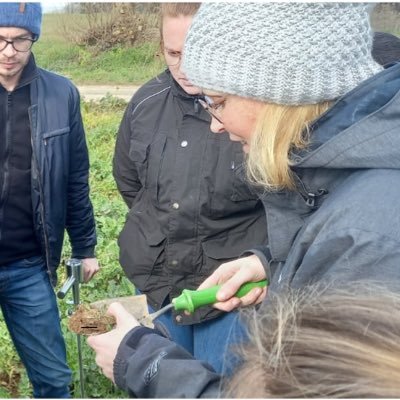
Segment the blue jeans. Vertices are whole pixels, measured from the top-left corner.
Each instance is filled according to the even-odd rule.
[[[174,322],[171,310],[157,318],[157,321],[163,325],[169,332],[172,340],[183,347],[197,359],[208,362],[216,372],[230,375],[234,366],[234,360],[230,355],[230,351],[229,347],[242,340],[242,335],[238,333],[238,327],[237,312],[226,313],[219,317],[196,324],[190,325],[178,325]],[[155,311],[149,306],[148,306],[150,314]],[[231,332],[233,328],[235,332]]]
[[[37,398],[65,398],[70,397],[69,386],[71,379],[71,372],[66,362],[66,350],[60,324],[60,319],[55,294],[51,285],[42,257],[32,257],[0,267],[0,303],[4,318],[17,351],[27,371],[28,376],[33,387],[33,396]]]

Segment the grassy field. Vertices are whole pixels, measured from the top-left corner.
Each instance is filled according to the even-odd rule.
[[[35,44],[33,49],[38,65],[68,77],[76,84],[129,84],[136,85],[141,84],[158,74],[164,67],[163,63],[158,55],[158,41],[151,41],[132,47],[117,47],[104,51],[99,51],[75,44],[72,39],[74,33],[82,29],[82,25],[86,23],[85,16],[76,14],[44,14],[42,33],[39,41]]]

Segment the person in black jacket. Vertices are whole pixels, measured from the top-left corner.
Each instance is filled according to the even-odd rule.
[[[0,246],[0,304],[7,327],[32,384],[34,397],[58,398],[70,396],[69,387],[71,372],[66,363],[66,352],[56,300],[52,285],[56,283],[56,269],[60,261],[64,230],[68,231],[74,258],[82,258],[85,281],[89,280],[100,269],[94,254],[96,239],[93,211],[89,197],[88,174],[88,155],[80,112],[79,96],[75,87],[67,79],[36,67],[31,48],[40,35],[42,12],[40,3],[1,3],[0,8]]]
[[[262,204],[243,179],[243,156],[240,144],[231,142],[227,134],[216,136],[209,129],[210,119],[199,103],[199,89],[190,84],[180,68],[184,40],[193,16],[199,7],[199,3],[166,3],[161,5],[162,21],[162,50],[168,69],[141,87],[128,106],[119,129],[114,158],[114,176],[119,190],[129,209],[125,224],[119,238],[120,262],[126,274],[140,292],[146,294],[151,312],[167,304],[185,288],[194,289],[222,263],[238,257],[250,246],[266,242],[266,223]],[[190,315],[179,312],[169,312],[160,318],[174,340],[196,356],[209,362],[217,371],[221,371],[223,360],[221,356],[233,315],[205,307]]]

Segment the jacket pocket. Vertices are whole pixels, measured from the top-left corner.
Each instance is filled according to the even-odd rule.
[[[147,225],[136,216],[138,215],[130,214],[118,239],[118,243],[120,248],[120,263],[129,279],[142,290],[145,288],[150,275],[161,275],[165,262],[165,245],[166,237],[157,229],[148,229]]]
[[[160,133],[156,135],[151,143],[146,143],[135,139],[131,139],[130,146],[129,155],[131,159],[135,164],[142,186],[149,191],[153,199],[157,201],[158,197],[159,181],[160,171],[165,149],[166,135]]]
[[[233,259],[237,258],[247,249],[247,245],[240,245],[240,244],[246,236],[246,232],[240,232],[233,234],[228,234],[220,237],[207,240],[202,242],[202,247],[204,252],[208,257],[219,260],[224,259]]]
[[[139,141],[135,139],[131,139],[130,141],[129,156],[132,161],[135,165],[138,175],[140,181],[142,185],[142,187],[146,187],[147,166],[146,159],[147,161],[148,151],[149,145]]]
[[[45,141],[53,137],[60,136],[67,134],[70,132],[70,128],[68,127],[64,127],[66,128],[61,128],[50,132],[44,133],[42,136]]]
[[[66,127],[43,133],[41,134],[42,144],[37,155],[40,170],[44,182],[52,182],[48,187],[52,192],[52,194],[57,193],[59,197],[60,209],[64,209],[63,200],[64,197],[59,195],[66,192],[68,181],[68,175],[70,168],[70,127]],[[59,223],[63,223],[62,219],[60,219]]]
[[[239,232],[232,234],[228,234],[220,237],[207,240],[202,242],[203,258],[202,268],[201,272],[203,276],[209,276],[220,264],[239,258],[244,251],[248,249],[247,243],[243,245],[244,239],[246,236],[246,232]]]

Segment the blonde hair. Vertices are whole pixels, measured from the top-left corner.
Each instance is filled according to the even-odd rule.
[[[160,9],[160,19],[159,23],[160,31],[160,45],[163,50],[163,21],[165,17],[176,18],[180,16],[194,16],[200,7],[201,3],[194,3],[196,2],[190,3],[162,3]]]
[[[390,291],[387,287],[358,283],[339,289],[328,289],[322,290],[318,287],[311,287],[273,298],[250,316],[250,342],[240,350],[243,363],[230,382],[225,393],[230,398],[301,397],[329,397],[340,398],[381,397],[387,398],[400,396],[400,291]]]
[[[323,103],[312,105],[290,106],[268,103],[264,105],[259,117],[257,125],[250,144],[250,149],[247,160],[247,174],[250,181],[269,190],[295,189],[295,185],[290,167],[292,164],[290,157],[292,150],[306,148],[310,141],[310,124],[330,107],[331,102],[323,102]]]

